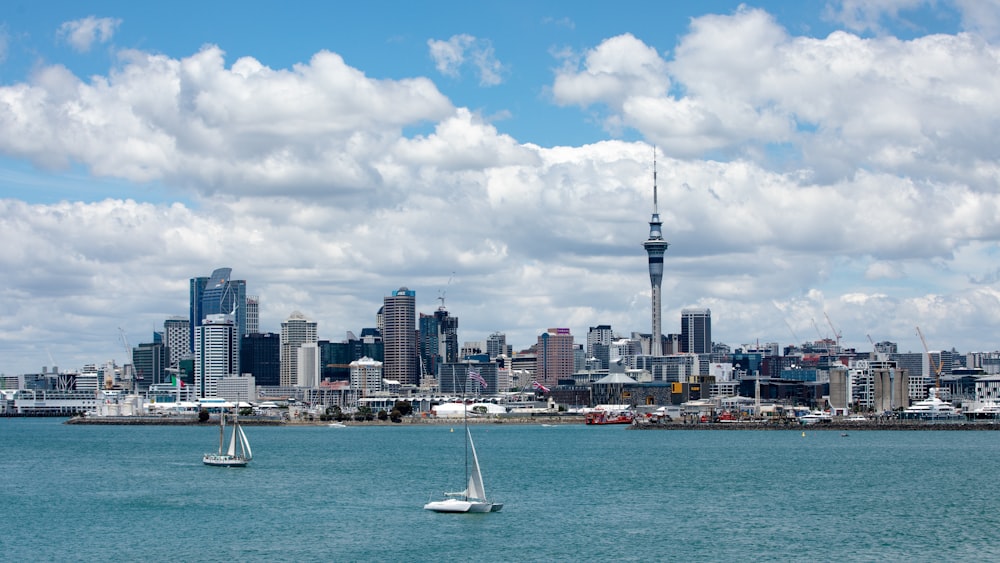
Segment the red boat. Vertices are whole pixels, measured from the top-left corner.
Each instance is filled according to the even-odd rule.
[[[633,420],[633,415],[629,412],[622,412],[611,414],[604,411],[593,411],[585,415],[585,424],[592,425],[619,424],[631,424]]]

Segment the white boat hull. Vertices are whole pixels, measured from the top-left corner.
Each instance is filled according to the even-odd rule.
[[[454,499],[446,499],[444,500],[430,502],[424,505],[424,509],[442,513],[477,513],[498,512],[503,508],[503,503],[495,503]]]
[[[211,454],[205,454],[203,457],[204,464],[212,466],[233,467],[246,467],[249,461],[247,458],[240,456],[234,456]]]

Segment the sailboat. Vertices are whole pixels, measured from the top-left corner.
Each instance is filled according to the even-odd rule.
[[[463,410],[463,419],[466,436],[465,470],[467,485],[465,490],[453,493],[444,493],[445,499],[429,502],[424,505],[424,509],[444,513],[479,513],[498,512],[503,508],[503,504],[490,501],[486,495],[477,455],[472,437],[468,425],[468,406],[465,401],[463,392],[462,404]],[[486,383],[478,371],[469,368],[469,379],[474,379],[486,388]],[[472,464],[470,468],[470,466],[470,451]]]
[[[424,505],[424,509],[444,513],[476,513],[499,512],[503,507],[502,503],[493,502],[487,499],[479,464],[471,434],[466,420],[465,428],[466,434],[466,463],[467,487],[463,491],[451,493],[446,492],[443,500],[433,501]],[[471,452],[471,468],[469,464],[469,452]]]
[[[252,451],[248,439],[239,423],[234,409],[233,422],[233,428],[227,449],[225,445],[225,420],[226,416],[224,411],[220,411],[220,432],[218,453],[206,453],[203,457],[204,464],[213,466],[232,467],[245,467],[252,458]]]

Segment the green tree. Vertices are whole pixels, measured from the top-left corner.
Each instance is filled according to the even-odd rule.
[[[398,410],[401,416],[407,416],[413,413],[412,404],[408,401],[397,401],[394,405],[393,410]]]
[[[380,409],[377,415],[377,418],[381,421],[385,422],[388,418],[388,414],[384,409]]]
[[[402,423],[402,415],[399,409],[394,408],[389,415],[390,420],[394,423]]]
[[[210,415],[207,409],[203,408],[201,408],[198,413],[198,418],[199,422],[206,422],[210,419]]]

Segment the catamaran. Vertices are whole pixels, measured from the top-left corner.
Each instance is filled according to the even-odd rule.
[[[245,467],[252,458],[252,451],[248,440],[237,419],[237,415],[234,409],[233,420],[233,428],[227,449],[225,445],[225,421],[226,417],[225,410],[220,410],[220,427],[219,448],[217,453],[206,453],[203,457],[204,464],[213,466],[232,467]]]
[[[463,491],[451,493],[445,492],[443,500],[431,501],[424,505],[424,509],[444,513],[479,513],[498,512],[503,508],[503,504],[490,501],[486,495],[477,455],[471,434],[468,425],[468,406],[465,402],[464,393],[462,401],[466,451],[465,456],[465,468],[467,487]],[[478,371],[470,371],[469,378],[485,384]]]

